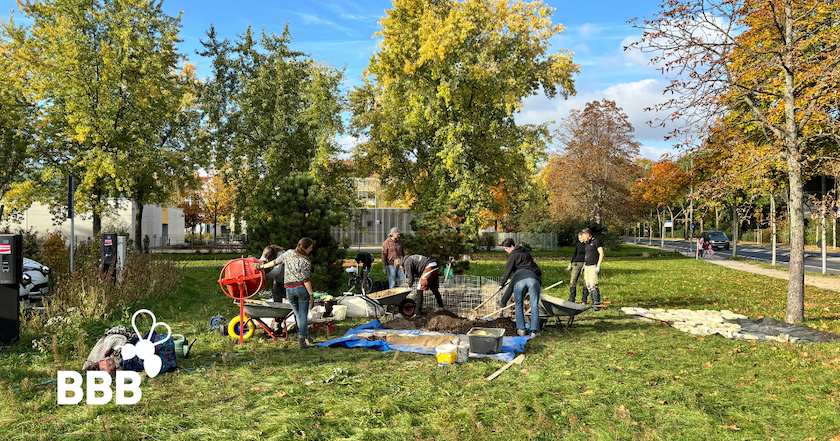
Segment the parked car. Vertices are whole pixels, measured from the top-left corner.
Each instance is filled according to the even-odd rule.
[[[23,258],[23,279],[20,285],[19,294],[21,300],[28,300],[35,301],[40,299],[49,294],[49,280],[50,268],[28,258]]]
[[[725,233],[721,231],[706,231],[703,235],[707,237],[712,249],[715,250],[721,249],[728,250],[730,249],[730,243]]]

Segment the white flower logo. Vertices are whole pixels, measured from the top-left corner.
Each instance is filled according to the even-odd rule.
[[[130,359],[136,356],[143,360],[144,369],[149,377],[155,377],[160,371],[162,364],[160,357],[155,354],[154,347],[163,343],[171,337],[171,329],[168,324],[161,322],[157,322],[154,314],[150,310],[142,309],[135,312],[132,317],[132,327],[140,338],[136,346],[130,343],[126,344],[122,346],[122,359]],[[152,317],[152,324],[149,334],[149,339],[143,339],[141,334],[137,328],[135,321],[138,314],[145,313]],[[163,325],[167,330],[167,337],[154,343],[150,341],[152,332],[158,325]]]

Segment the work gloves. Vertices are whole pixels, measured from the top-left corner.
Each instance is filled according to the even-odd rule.
[[[253,269],[258,271],[263,269],[263,264],[261,263],[254,263],[252,266]]]
[[[571,263],[567,266],[566,271],[569,272],[572,270],[573,266],[573,264]]]
[[[601,269],[600,265],[597,265],[595,269],[597,275],[600,275]]]

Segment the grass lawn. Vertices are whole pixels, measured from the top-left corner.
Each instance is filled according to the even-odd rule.
[[[604,263],[601,282],[603,296],[614,308],[579,315],[570,334],[551,327],[525,347],[526,359],[489,384],[484,378],[503,364],[497,361],[470,360],[467,364],[438,367],[433,356],[358,349],[296,349],[296,342],[273,342],[261,332],[243,347],[209,330],[208,319],[219,312],[230,319],[237,310],[217,286],[218,268],[190,268],[180,292],[166,300],[145,305],[177,332],[198,340],[189,359],[180,362],[186,369],[142,380],[142,400],[135,406],[56,406],[56,384],[37,385],[54,378],[58,369],[79,370],[87,352],[66,360],[32,351],[24,343],[0,356],[0,439],[174,439],[441,440],[544,440],[557,439],[720,440],[840,439],[839,382],[840,344],[807,344],[749,343],[716,337],[696,338],[661,324],[632,320],[616,309],[621,306],[728,309],[756,318],[765,316],[783,320],[787,289],[785,281],[734,271],[701,261],[675,258],[612,258]],[[809,325],[839,333],[840,298],[833,293],[806,287],[806,315]],[[540,260],[546,285],[567,277],[565,260]],[[470,273],[501,276],[503,260],[473,261]],[[119,320],[91,328],[88,349],[106,327],[125,323]],[[334,336],[367,320],[351,319],[341,323]],[[326,341],[323,331],[314,333],[316,341]],[[565,290],[548,293],[563,297]]]

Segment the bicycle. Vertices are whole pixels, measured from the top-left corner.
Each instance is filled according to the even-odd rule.
[[[363,252],[356,255],[354,259],[357,264],[347,269],[346,272],[349,273],[349,278],[348,283],[351,292],[355,286],[361,287],[360,288],[362,295],[368,294],[373,289],[373,282],[370,273],[372,265],[375,259],[371,253]],[[362,269],[360,274],[359,267],[363,268]]]

